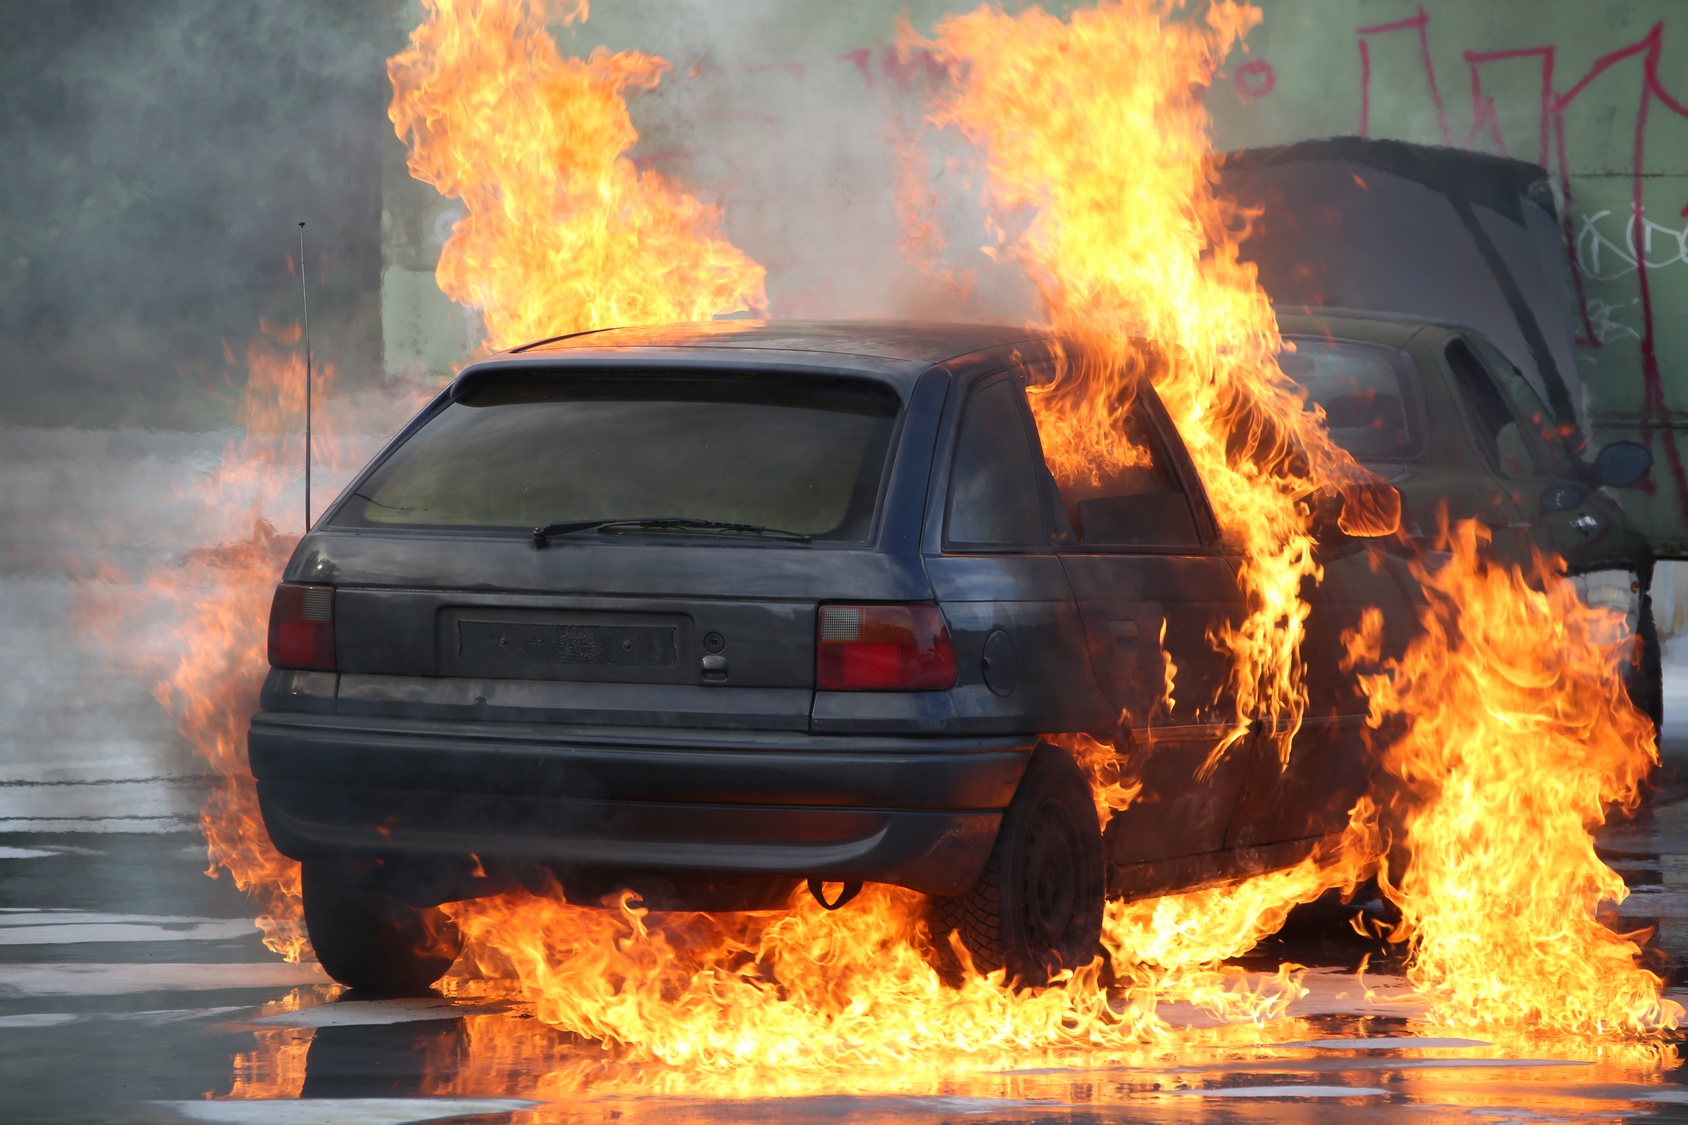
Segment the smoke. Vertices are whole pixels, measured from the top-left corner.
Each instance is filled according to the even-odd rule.
[[[382,5],[312,0],[235,5],[209,0],[84,1],[0,7],[0,351],[0,423],[93,426],[136,424],[198,429],[227,423],[242,374],[224,360],[222,339],[240,348],[262,318],[296,319],[299,280],[288,272],[301,218],[309,222],[320,350],[358,380],[379,369],[380,195],[385,99]]]
[[[705,0],[596,4],[584,24],[551,27],[563,53],[583,57],[598,47],[654,52],[674,66],[655,90],[629,99],[640,139],[631,156],[722,207],[727,237],[768,271],[769,315],[780,318],[871,317],[1023,321],[1035,315],[1035,303],[1021,271],[1009,264],[998,268],[979,246],[994,242],[982,204],[984,184],[978,154],[960,138],[926,122],[931,92],[950,81],[942,66],[919,46],[901,45],[898,8],[884,4],[809,6],[798,19],[788,9]],[[440,215],[452,205],[444,199],[421,198],[414,204]]]

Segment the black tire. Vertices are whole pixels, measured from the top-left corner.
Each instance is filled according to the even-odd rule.
[[[1637,707],[1652,720],[1656,735],[1663,723],[1663,691],[1662,650],[1652,606],[1651,594],[1643,593],[1640,602],[1636,635],[1639,643],[1638,660],[1628,671],[1630,697]]]
[[[455,924],[439,907],[415,907],[404,903],[379,886],[379,867],[337,857],[322,857],[303,862],[303,908],[310,942],[323,969],[335,980],[355,990],[380,995],[411,995],[423,992],[449,970],[461,950],[461,937]]]
[[[1038,747],[1003,818],[992,853],[977,884],[962,895],[932,898],[927,920],[942,961],[952,932],[957,935],[978,969],[987,972],[1005,968],[1010,982],[1031,987],[1043,986],[1057,969],[1086,965],[1098,956],[1105,895],[1102,837],[1088,778],[1065,752],[1047,745]]]

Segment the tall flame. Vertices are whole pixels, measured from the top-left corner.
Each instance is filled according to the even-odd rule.
[[[1261,893],[1252,884],[1200,899],[1188,912],[1213,924],[1186,924],[1150,954],[1123,956],[1134,940],[1126,914],[1114,924],[1131,998],[1111,1000],[1095,966],[1078,971],[1064,988],[1020,995],[996,977],[969,975],[956,990],[943,984],[923,927],[918,895],[876,888],[836,915],[800,898],[788,911],[766,915],[651,917],[624,902],[612,910],[526,892],[450,906],[470,944],[460,971],[516,976],[546,1022],[647,1057],[764,1084],[786,1067],[906,1066],[912,1053],[996,1055],[1091,1046],[1123,1049],[1159,1040],[1167,1033],[1152,1011],[1170,994],[1244,1018],[1279,1011],[1297,992],[1288,975],[1265,987],[1246,985],[1240,971],[1214,968],[1219,958],[1258,939]],[[650,176],[636,176],[622,154],[635,137],[619,104],[620,91],[655,79],[661,64],[644,56],[595,54],[586,63],[558,58],[531,5],[510,0],[466,6],[439,0],[391,70],[395,83],[394,120],[412,145],[412,170],[471,205],[442,261],[440,278],[448,293],[482,309],[495,343],[601,323],[714,312],[690,282],[689,264],[712,245],[702,235],[671,270],[638,224],[617,225],[654,207],[693,216],[691,197]],[[1135,784],[1097,753],[1098,800],[1107,809],[1129,804]],[[1190,75],[1210,68],[1208,41],[1173,42]],[[624,292],[670,294],[677,307],[622,299]],[[589,182],[606,198],[572,209],[578,187]],[[583,237],[607,247],[603,257],[570,256]],[[1145,36],[1159,21],[1145,10],[1135,15]],[[1159,190],[1183,193],[1190,185],[1169,179]],[[1267,357],[1276,337],[1256,342],[1255,352]],[[1287,393],[1283,401],[1259,396],[1290,417]],[[722,306],[751,297],[744,284]],[[1186,241],[1192,273],[1201,248]],[[1295,522],[1293,502],[1284,503],[1281,520]],[[1212,919],[1226,901],[1233,905],[1226,921]],[[1164,101],[1168,91],[1156,87],[1144,96]],[[1203,404],[1232,402],[1217,392]]]
[[[709,319],[717,314],[764,308],[763,270],[718,234],[720,213],[651,170],[639,171],[626,154],[637,140],[625,97],[655,87],[670,64],[644,52],[595,50],[586,60],[562,57],[544,24],[547,6],[539,0],[424,0],[425,19],[388,66],[394,92],[389,117],[409,149],[410,173],[467,207],[441,253],[436,279],[452,299],[481,312],[488,345],[495,350],[554,335],[621,325]],[[564,23],[586,18],[585,0],[573,0],[558,13]]]
[[[1445,533],[1452,556],[1437,569],[1421,562],[1414,568],[1429,602],[1421,614],[1424,631],[1401,657],[1365,678],[1374,727],[1397,715],[1407,718],[1406,733],[1386,749],[1385,764],[1415,795],[1402,813],[1409,861],[1389,890],[1403,914],[1395,939],[1413,942],[1409,978],[1431,998],[1436,1016],[1458,1025],[1531,1027],[1571,1033],[1644,1032],[1675,1026],[1684,1009],[1660,996],[1661,978],[1637,964],[1645,935],[1618,935],[1597,920],[1597,906],[1624,900],[1626,885],[1595,853],[1589,830],[1602,823],[1609,807],[1634,808],[1645,777],[1658,760],[1651,722],[1628,700],[1618,668],[1629,647],[1622,620],[1612,611],[1584,606],[1560,569],[1538,558],[1533,575],[1486,561],[1487,529],[1470,520]],[[1350,640],[1351,660],[1377,659],[1375,617]]]
[[[1012,249],[1037,284],[1051,329],[1086,340],[1093,352],[1032,397],[1051,468],[1064,483],[1128,466],[1143,454],[1120,439],[1136,379],[1151,379],[1190,451],[1229,541],[1239,552],[1248,617],[1217,640],[1232,657],[1233,733],[1221,751],[1243,739],[1250,719],[1262,719],[1286,761],[1305,709],[1299,654],[1308,608],[1301,595],[1304,581],[1319,579],[1308,503],[1322,484],[1341,486],[1370,476],[1329,440],[1319,415],[1309,413],[1273,358],[1282,346],[1269,300],[1237,253],[1245,216],[1213,193],[1207,114],[1198,96],[1225,55],[1261,18],[1254,7],[1218,0],[1198,19],[1170,21],[1168,3],[1131,0],[1079,11],[1066,21],[1035,8],[1013,17],[991,8],[943,20],[931,46],[959,78],[933,117],[985,145],[993,197],[1002,209],[1035,207],[1036,217]]]
[[[1305,704],[1298,656],[1306,613],[1303,586],[1318,579],[1311,510],[1321,489],[1344,490],[1370,476],[1329,441],[1318,414],[1307,411],[1272,359],[1282,345],[1268,301],[1236,254],[1245,218],[1213,195],[1200,87],[1259,14],[1235,3],[1216,2],[1201,20],[1169,21],[1167,5],[1131,0],[1057,19],[1035,9],[1013,18],[989,8],[943,21],[929,46],[959,78],[936,115],[985,145],[998,203],[1038,209],[1016,252],[1040,286],[1050,327],[1091,346],[1035,403],[1053,468],[1069,480],[1139,456],[1116,438],[1137,378],[1151,378],[1191,451],[1241,563],[1250,614],[1214,643],[1232,658],[1236,741],[1251,717],[1263,717],[1287,757]],[[1076,1050],[1140,1055],[1179,1040],[1156,1013],[1168,1000],[1188,1001],[1226,1018],[1268,1019],[1300,994],[1291,966],[1259,985],[1220,965],[1280,926],[1289,908],[1333,889],[1350,891],[1379,864],[1384,830],[1369,798],[1357,807],[1343,841],[1290,870],[1148,903],[1110,903],[1103,933],[1115,980],[1110,990],[1094,965],[1041,993],[1015,993],[997,976],[968,975],[951,989],[935,970],[916,895],[877,888],[836,915],[799,898],[784,912],[726,917],[668,915],[660,923],[623,899],[609,909],[526,892],[451,906],[470,944],[461,971],[514,976],[549,1024],[712,1078],[709,1089],[814,1089],[814,1074],[846,1067],[892,1086],[944,1058],[949,1066]],[[1118,811],[1137,797],[1130,759],[1090,739],[1065,740],[1092,772],[1100,812]],[[1424,913],[1412,915],[1422,973],[1432,972],[1431,924],[1447,910],[1420,895]],[[1392,527],[1398,512],[1346,511],[1374,531]],[[521,190],[490,182],[464,196]],[[449,7],[431,6],[429,19],[442,22]]]
[[[1037,282],[1051,327],[1089,343],[1093,354],[1033,396],[1051,468],[1067,481],[1131,464],[1143,454],[1119,438],[1137,380],[1149,379],[1166,404],[1210,494],[1226,537],[1237,550],[1250,613],[1242,626],[1215,639],[1232,655],[1238,740],[1251,716],[1262,718],[1287,762],[1305,702],[1300,665],[1305,583],[1319,581],[1312,514],[1321,489],[1346,494],[1345,529],[1375,533],[1397,525],[1399,510],[1366,502],[1368,473],[1329,441],[1320,413],[1308,412],[1272,358],[1283,347],[1268,299],[1236,252],[1247,217],[1213,193],[1205,112],[1197,96],[1223,57],[1260,17],[1252,7],[1216,0],[1198,18],[1168,21],[1178,1],[1115,0],[1060,20],[1036,8],[1012,17],[988,8],[941,22],[933,46],[959,77],[934,117],[983,144],[998,205],[1037,209],[1014,251]],[[1610,803],[1631,804],[1655,754],[1643,721],[1622,692],[1610,627],[1542,566],[1535,581],[1481,562],[1475,526],[1457,530],[1455,562],[1437,572],[1418,566],[1432,603],[1422,615],[1426,634],[1399,663],[1367,679],[1375,720],[1404,715],[1408,731],[1385,762],[1407,784],[1381,818],[1371,797],[1360,803],[1341,846],[1290,871],[1250,881],[1241,897],[1217,892],[1111,908],[1106,935],[1117,964],[1137,958],[1173,965],[1158,949],[1189,921],[1200,929],[1203,954],[1234,955],[1277,926],[1287,905],[1364,879],[1384,851],[1383,834],[1404,817],[1408,864],[1390,891],[1404,912],[1397,939],[1411,942],[1413,975],[1444,1019],[1588,1033],[1673,1026],[1681,1009],[1659,998],[1660,980],[1637,965],[1638,945],[1595,920],[1596,903],[1623,897],[1623,882],[1596,858],[1588,832]],[[1248,903],[1250,914],[1192,909],[1206,898],[1219,906]]]
[[[263,324],[245,351],[246,384],[236,413],[241,435],[226,444],[218,466],[181,499],[192,503],[202,523],[192,532],[203,545],[144,575],[137,596],[97,590],[83,614],[90,631],[109,651],[130,660],[136,652],[126,638],[144,616],[168,614],[167,629],[176,642],[164,666],[141,669],[158,676],[153,692],[205,763],[212,788],[199,817],[212,876],[223,870],[256,902],[265,943],[289,961],[298,961],[307,948],[300,905],[300,867],[274,849],[261,821],[254,782],[246,762],[246,730],[267,666],[265,628],[274,585],[298,538],[296,533],[278,531],[269,517],[282,501],[296,501],[295,485],[302,466],[305,368],[298,325]],[[336,473],[350,467],[351,449],[332,412],[318,420],[317,467]],[[316,365],[316,393],[333,392],[339,377],[334,364]]]

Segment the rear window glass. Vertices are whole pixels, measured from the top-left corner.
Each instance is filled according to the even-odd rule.
[[[354,526],[528,528],[560,521],[676,517],[758,525],[803,533],[819,539],[860,540],[869,532],[901,401],[891,389],[864,381],[800,377],[678,376],[644,373],[604,375],[510,373],[474,383],[385,460],[344,506],[335,522]]]
[[[1323,407],[1331,438],[1359,461],[1408,459],[1417,456],[1422,445],[1415,392],[1407,362],[1394,350],[1362,344],[1303,337],[1294,339],[1295,352],[1282,352],[1277,358],[1284,373],[1307,392],[1309,401]]]

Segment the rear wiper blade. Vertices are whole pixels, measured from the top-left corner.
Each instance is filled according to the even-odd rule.
[[[678,517],[655,517],[651,518],[612,518],[557,522],[533,529],[532,540],[536,549],[544,549],[552,537],[595,529],[601,532],[625,530],[651,530],[702,531],[753,535],[795,542],[809,543],[812,537],[808,534],[760,525]]]
[[[555,522],[534,528],[532,532],[532,541],[535,549],[542,549],[548,546],[549,537],[569,534],[580,531],[593,529],[615,521],[611,519],[586,520]]]

